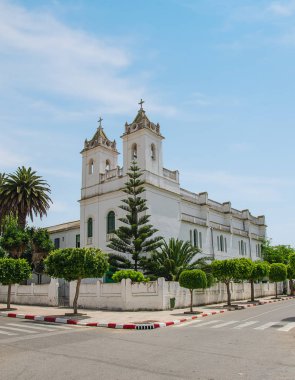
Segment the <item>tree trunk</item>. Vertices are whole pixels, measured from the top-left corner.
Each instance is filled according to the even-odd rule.
[[[227,306],[231,306],[231,297],[230,286],[230,282],[228,282],[226,283],[227,293]]]
[[[294,296],[294,284],[292,279],[289,280],[290,294],[292,296]]]
[[[251,288],[251,301],[253,302],[255,301],[254,286],[254,280],[252,279],[250,280]]]
[[[277,282],[275,282],[275,298],[277,299],[278,298],[277,295]]]
[[[11,290],[12,286],[10,283],[8,286],[7,302],[7,309],[10,309],[11,301]]]
[[[137,259],[135,259],[134,262],[134,270],[137,271],[138,267]]]
[[[193,310],[193,289],[190,289],[191,297],[190,311],[192,314]]]
[[[78,310],[77,312],[77,303],[79,295],[80,286],[81,282],[81,278],[80,277],[77,281],[76,288],[75,296],[73,302],[74,314],[77,314]]]
[[[27,213],[26,212],[22,212],[19,208],[18,210],[18,224],[20,228],[24,230],[26,225],[26,217]]]

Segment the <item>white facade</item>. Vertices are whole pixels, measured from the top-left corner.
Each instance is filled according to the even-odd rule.
[[[261,248],[261,243],[266,234],[265,216],[254,217],[248,210],[240,211],[232,208],[230,202],[219,203],[209,199],[207,193],[196,194],[181,188],[179,181],[179,172],[169,170],[163,167],[162,141],[164,137],[160,134],[160,126],[151,122],[146,115],[145,111],[141,108],[131,124],[126,123],[124,132],[121,137],[123,141],[123,168],[118,167],[117,160],[118,152],[116,148],[116,142],[108,139],[100,125],[91,141],[86,140],[82,152],[82,185],[80,205],[80,231],[76,222],[48,228],[53,238],[61,237],[65,246],[71,247],[75,245],[74,235],[80,234],[81,247],[86,246],[96,246],[107,252],[111,252],[107,246],[112,234],[108,233],[108,216],[110,212],[115,214],[115,228],[119,226],[118,218],[123,217],[125,213],[118,207],[126,196],[121,190],[127,180],[126,172],[134,159],[143,172],[142,178],[145,182],[145,191],[142,196],[147,198],[148,212],[151,216],[150,220],[154,227],[159,230],[158,234],[162,236],[167,240],[172,237],[190,241],[201,249],[203,254],[218,259],[238,257],[249,257],[254,260],[260,258]]]

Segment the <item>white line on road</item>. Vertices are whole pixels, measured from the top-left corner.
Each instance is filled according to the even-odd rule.
[[[261,326],[254,328],[256,330],[264,330],[274,325],[278,325],[281,323],[277,321],[278,322],[269,322]]]
[[[17,335],[17,334],[9,332],[4,331],[0,331],[0,334],[13,336]]]
[[[295,322],[292,322],[288,323],[284,326],[278,329],[278,331],[282,331],[287,332],[294,328],[295,326]]]
[[[51,328],[49,328],[41,326],[29,325],[28,323],[20,324],[19,324],[10,323],[6,325],[18,327],[24,327],[25,325],[25,328],[38,330],[47,331],[54,331],[54,326]]]
[[[240,322],[238,321],[231,321],[227,322],[224,323],[220,324],[219,324],[215,326],[210,327],[212,328],[219,328],[230,325],[236,323]]]
[[[5,326],[1,326],[0,329],[9,330],[20,332],[25,332],[29,334],[33,334],[38,332],[35,331],[33,331],[26,329],[22,328],[10,327]]]
[[[213,321],[212,321],[201,323],[198,325],[194,326],[194,327],[198,328],[196,327],[201,327],[207,325],[218,323],[221,321],[219,320],[215,320]]]
[[[254,324],[260,322],[258,321],[251,321],[244,323],[234,327],[234,329],[241,329],[245,327],[247,327]]]
[[[199,319],[197,320],[198,319],[187,322],[184,322],[173,326],[178,328],[180,327],[184,327],[189,325],[198,323],[203,322],[203,321]]]
[[[242,321],[246,321],[251,319],[259,317],[259,316],[271,313],[274,313],[275,311],[283,309],[292,307],[293,308],[294,308],[294,304],[292,301],[292,303],[286,306],[282,306],[274,308],[273,308],[270,310],[256,315],[242,320]],[[264,306],[271,306],[269,305],[275,306],[271,303]],[[255,311],[258,309],[254,308],[250,308],[249,311],[254,309]]]

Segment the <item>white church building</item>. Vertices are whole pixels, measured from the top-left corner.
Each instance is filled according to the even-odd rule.
[[[123,167],[118,167],[118,154],[116,142],[108,139],[102,127],[100,118],[98,127],[91,140],[85,140],[84,147],[82,151],[82,184],[80,204],[80,220],[49,227],[49,231],[56,248],[75,247],[98,247],[106,252],[111,252],[107,245],[119,223],[118,218],[124,217],[124,211],[119,208],[121,201],[127,195],[121,191],[127,179],[126,172],[134,159],[143,172],[142,178],[145,183],[145,192],[141,195],[146,198],[151,223],[166,240],[172,237],[186,241],[190,240],[192,244],[199,247],[203,254],[211,258],[221,259],[239,257],[248,257],[255,260],[261,257],[261,244],[266,235],[265,216],[254,217],[247,209],[241,211],[233,208],[230,202],[219,203],[208,198],[208,192],[197,193],[181,188],[179,180],[179,172],[169,170],[163,166],[163,137],[160,130],[160,125],[150,121],[141,104],[139,111],[131,124],[126,123],[122,137],[123,149]]]

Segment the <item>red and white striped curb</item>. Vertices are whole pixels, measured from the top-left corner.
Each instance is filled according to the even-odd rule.
[[[117,329],[147,330],[160,328],[167,327],[172,325],[176,325],[194,320],[199,318],[203,318],[212,315],[223,313],[228,310],[225,309],[216,311],[203,313],[198,315],[194,315],[190,317],[180,319],[167,322],[158,322],[135,324],[137,323],[125,323],[125,324],[102,322],[85,322],[77,320],[65,318],[50,316],[45,316],[26,314],[19,314],[8,312],[0,312],[0,316],[7,317],[25,319],[44,322],[57,323],[64,324],[85,326],[94,327],[101,327]],[[268,300],[260,300],[257,304],[237,305],[244,309],[254,306],[262,305],[270,303],[294,299],[294,297],[284,297],[284,298]]]
[[[137,324],[133,323],[121,324],[117,323],[95,322],[85,322],[77,320],[57,317],[49,316],[42,316],[27,314],[19,314],[7,312],[1,312],[0,316],[7,317],[25,319],[37,321],[41,321],[55,323],[67,324],[84,326],[95,327],[101,327],[119,329],[126,329],[143,330],[160,328],[178,324],[190,321],[199,318],[201,318],[225,312],[225,310],[219,310],[221,311],[216,311],[205,313],[198,315],[194,315],[191,317],[181,319],[167,322],[158,322]]]

